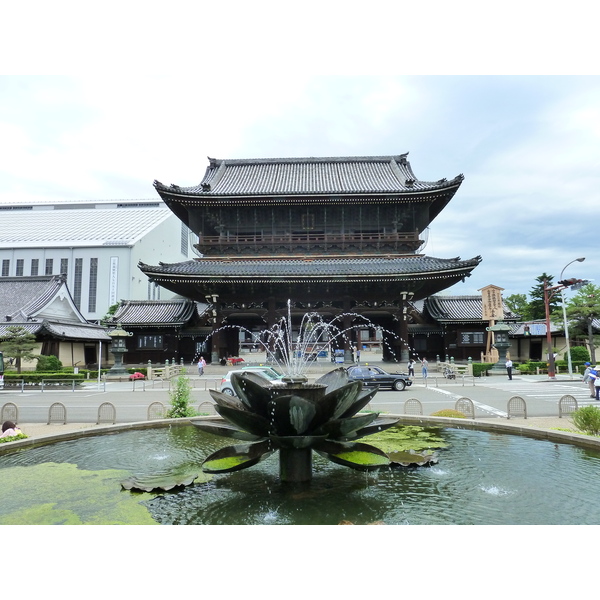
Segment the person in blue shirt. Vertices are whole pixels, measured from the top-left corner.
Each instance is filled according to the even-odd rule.
[[[596,377],[596,371],[592,368],[590,363],[586,361],[585,366],[586,368],[583,375],[583,380],[588,386],[590,390],[590,398],[595,398],[595,387],[594,385]]]

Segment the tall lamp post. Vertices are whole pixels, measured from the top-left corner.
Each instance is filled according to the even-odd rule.
[[[572,364],[568,327],[564,294],[564,287],[561,291],[561,296],[563,315],[564,330],[565,334],[567,351],[568,369],[569,377],[571,380],[573,375]],[[569,265],[575,262],[583,262],[585,259],[585,257],[580,257],[568,263],[562,270],[560,275],[559,280],[562,281],[564,272]]]

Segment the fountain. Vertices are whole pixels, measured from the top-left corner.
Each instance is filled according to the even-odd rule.
[[[287,317],[266,333],[267,337],[265,342],[256,337],[256,341],[264,345],[268,356],[277,361],[285,374],[283,380],[287,386],[272,386],[261,377],[250,372],[234,373],[231,379],[237,398],[214,390],[209,391],[216,404],[216,410],[225,421],[192,421],[194,425],[206,432],[251,443],[226,447],[209,456],[203,463],[203,471],[209,473],[230,473],[253,466],[275,452],[279,452],[280,478],[283,483],[303,483],[312,479],[312,450],[336,463],[362,471],[374,470],[390,464],[388,455],[375,447],[356,441],[373,433],[382,431],[396,424],[399,419],[379,418],[379,413],[356,414],[369,403],[378,390],[364,390],[361,382],[350,382],[346,371],[342,368],[335,369],[312,384],[307,383],[308,348],[316,348],[326,335],[330,343],[348,332],[338,328],[334,322],[327,323],[316,313],[307,313],[303,317],[297,339],[293,341],[291,310],[291,303],[288,299]]]

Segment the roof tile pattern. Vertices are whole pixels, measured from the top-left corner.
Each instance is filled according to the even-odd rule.
[[[457,322],[482,321],[483,309],[483,305],[482,296],[478,295],[468,296],[450,296],[436,295],[428,297],[425,301],[425,306],[432,318],[440,322]],[[512,313],[504,306],[504,320],[517,320],[518,316]]]
[[[33,316],[51,300],[65,284],[64,276],[60,275],[53,276],[25,277],[0,277],[0,321],[12,321],[25,320],[29,317]]]
[[[129,325],[160,324],[166,326],[180,326],[186,323],[196,314],[202,314],[206,308],[206,306],[187,299],[174,299],[176,300],[158,301],[153,301],[149,300],[141,301],[123,301],[110,321],[114,323],[120,323],[125,326]]]
[[[315,278],[359,276],[363,277],[386,276],[392,277],[401,276],[425,276],[451,272],[470,271],[482,261],[480,256],[465,261],[459,258],[445,259],[422,256],[407,256],[398,258],[379,257],[375,258],[283,259],[227,260],[201,259],[170,264],[162,263],[156,267],[140,263],[139,268],[149,276],[163,274],[168,275],[198,277],[243,277],[264,278],[283,277],[287,278],[300,277]]]
[[[463,181],[461,174],[450,181],[443,179],[436,182],[427,182],[417,180],[405,155],[394,156],[268,159],[211,159],[204,178],[196,187],[166,186],[159,182],[153,183],[158,191],[165,190],[175,194],[192,195],[288,195],[309,194],[394,194],[456,187]]]
[[[483,321],[483,298],[480,296],[431,296],[425,300],[425,305],[430,315],[437,321],[442,323],[455,322]],[[517,320],[519,317],[504,307],[504,320]]]

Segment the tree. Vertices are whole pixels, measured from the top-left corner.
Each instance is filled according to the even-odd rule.
[[[566,306],[567,320],[569,324],[569,331],[573,333],[573,337],[587,338],[587,342],[589,346],[592,362],[596,363],[595,350],[595,346],[598,341],[598,336],[594,336],[592,324],[594,320],[600,318],[600,287],[590,284],[586,284],[578,290],[576,294],[567,302]]]
[[[0,348],[3,352],[5,357],[15,358],[17,373],[21,373],[22,360],[31,360],[35,359],[37,355],[33,354],[32,351],[36,345],[36,339],[34,335],[30,333],[24,328],[20,326],[10,326],[6,328],[6,332],[0,344]]]
[[[520,316],[522,320],[531,320],[530,314],[531,310],[528,302],[526,294],[513,294],[504,298],[504,302],[510,311]]]
[[[529,294],[531,298],[529,304],[531,319],[545,319],[544,284],[545,280],[547,283],[547,287],[553,287],[553,276],[543,273],[542,275],[536,278],[537,284],[531,289]],[[552,298],[549,303],[549,308],[551,312],[557,309],[559,305],[558,300]]]
[[[106,314],[100,321],[101,324],[106,326],[107,325],[109,321],[111,321],[114,315],[117,311],[120,306],[120,302],[115,304],[111,305],[108,309]]]

